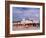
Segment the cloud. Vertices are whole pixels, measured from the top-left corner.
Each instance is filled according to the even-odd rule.
[[[21,7],[22,8],[13,8],[13,19],[19,20],[19,18],[22,19],[27,17],[30,18],[34,19],[38,19],[40,13],[40,9],[35,8],[34,10],[33,8],[31,9],[32,8],[25,9]]]

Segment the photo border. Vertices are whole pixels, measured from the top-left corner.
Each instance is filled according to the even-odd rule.
[[[30,2],[25,2],[13,1],[5,1],[5,37],[14,37],[23,36],[27,36],[40,35],[44,35],[45,33],[45,5],[46,4],[42,3]],[[43,15],[42,18],[43,18],[42,21],[43,19],[42,26],[42,32],[36,33],[30,33],[18,34],[10,34],[10,4],[14,4],[27,5],[34,5],[43,6],[43,7],[42,11],[43,9],[42,13],[43,11]]]
[[[10,4],[10,34],[17,34],[21,33],[19,34],[23,33],[35,33],[42,32],[42,6],[30,5],[22,5],[14,4]],[[34,8],[40,8],[40,30],[34,30],[36,31],[32,30],[28,30],[18,31],[12,31],[12,24],[13,26],[12,21],[12,11],[13,13],[12,8],[15,7],[23,7]],[[25,32],[25,31],[26,31],[27,32]]]

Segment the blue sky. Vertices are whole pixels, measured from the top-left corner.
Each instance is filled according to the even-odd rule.
[[[40,18],[40,8],[33,8],[21,7],[13,7],[12,11],[13,9],[12,13],[13,11],[13,21],[17,20],[15,21],[21,21],[23,19],[29,19],[29,18],[33,20],[39,20]]]

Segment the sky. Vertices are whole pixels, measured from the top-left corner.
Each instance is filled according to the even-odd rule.
[[[25,19],[28,20],[26,19],[35,20],[39,20],[40,18],[40,8],[35,8],[23,7],[13,7],[12,10],[13,17],[13,21],[22,21],[20,20]]]

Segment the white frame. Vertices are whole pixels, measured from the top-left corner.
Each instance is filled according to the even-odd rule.
[[[37,33],[42,32],[42,17],[43,19],[42,14],[43,16],[42,10],[42,6],[32,5],[22,5],[14,4],[10,4],[10,34],[18,34],[29,33]],[[40,8],[40,30],[28,30],[24,31],[26,30],[20,31],[13,31],[12,28],[12,7],[23,7],[34,8]]]

